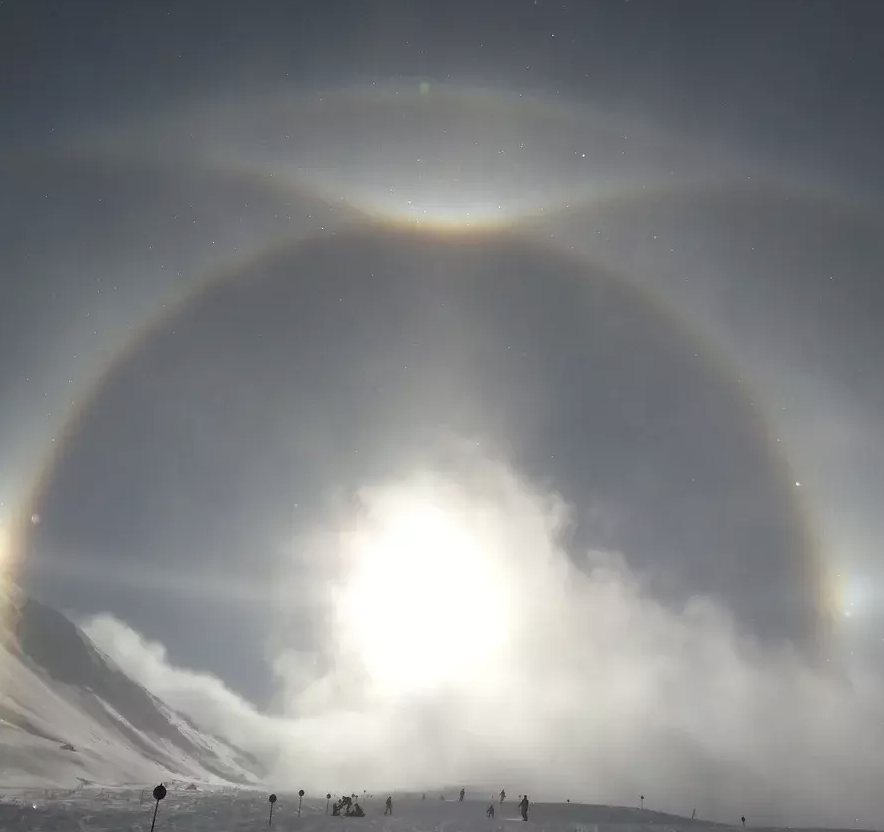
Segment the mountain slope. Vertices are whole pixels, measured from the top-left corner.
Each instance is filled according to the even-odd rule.
[[[94,645],[82,631],[60,613],[26,596],[14,587],[7,587],[0,598],[3,614],[0,630],[0,783],[26,782],[72,783],[80,779],[105,783],[138,782],[174,777],[206,781],[256,782],[259,767],[255,759],[219,738],[206,734],[136,683]]]

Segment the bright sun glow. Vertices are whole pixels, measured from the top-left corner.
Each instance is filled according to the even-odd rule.
[[[491,552],[463,516],[422,499],[400,499],[367,517],[351,541],[352,569],[338,608],[346,644],[359,653],[379,692],[400,693],[469,681],[487,660],[500,653],[506,642],[509,620],[500,571]]]
[[[852,618],[861,614],[865,611],[867,605],[869,592],[866,583],[856,576],[850,576],[839,574],[837,578],[836,598],[837,608],[845,618]]]

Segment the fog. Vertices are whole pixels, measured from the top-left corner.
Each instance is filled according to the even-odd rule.
[[[272,770],[272,780],[312,790],[432,789],[456,783],[529,794],[534,798],[634,804],[640,792],[652,808],[710,817],[824,823],[875,814],[879,801],[875,787],[884,755],[869,727],[881,725],[881,680],[855,667],[842,673],[811,668],[788,644],[757,643],[741,633],[727,609],[713,598],[695,597],[676,610],[653,598],[642,575],[628,568],[628,553],[589,551],[574,555],[569,536],[571,509],[561,497],[475,449],[452,467],[421,469],[395,479],[365,485],[340,513],[316,529],[309,555],[315,567],[292,592],[293,598],[309,593],[322,648],[311,653],[287,645],[284,615],[271,658],[278,682],[277,713],[265,716],[212,676],[169,664],[163,646],[147,641],[113,616],[99,615],[84,623],[87,634],[129,674],[201,725],[258,754]]]

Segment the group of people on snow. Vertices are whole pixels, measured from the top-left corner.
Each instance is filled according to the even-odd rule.
[[[356,801],[354,797],[344,796],[332,806],[332,816],[365,817],[365,813],[360,804]]]
[[[365,817],[365,812],[356,800],[355,796],[344,796],[332,805],[332,816]],[[528,818],[529,801],[528,795],[523,795],[518,805],[522,820],[527,822]],[[385,801],[384,816],[393,815],[393,805],[392,796],[388,796]],[[489,819],[493,819],[495,815],[495,806],[493,800],[486,810],[486,815]],[[503,788],[499,794],[499,804],[503,805],[507,794]],[[465,798],[465,789],[462,788],[459,794],[458,802],[463,802]],[[426,799],[425,792],[422,796],[422,800]],[[444,794],[440,797],[444,802]]]

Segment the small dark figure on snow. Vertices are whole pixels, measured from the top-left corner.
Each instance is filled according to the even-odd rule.
[[[465,794],[465,790],[463,787],[460,792],[459,801],[459,802],[463,802],[464,800]]]
[[[393,813],[392,796],[387,796],[385,803],[385,808],[384,815],[392,815]]]
[[[528,821],[528,816],[529,800],[527,796],[528,795],[524,795],[519,805],[520,810],[523,821]]]
[[[506,794],[504,789],[502,789],[499,796],[500,800],[500,805],[503,805],[504,802],[506,797]]]
[[[495,814],[495,808],[493,804],[494,803],[490,804],[486,811],[486,815],[489,819],[493,819]]]

